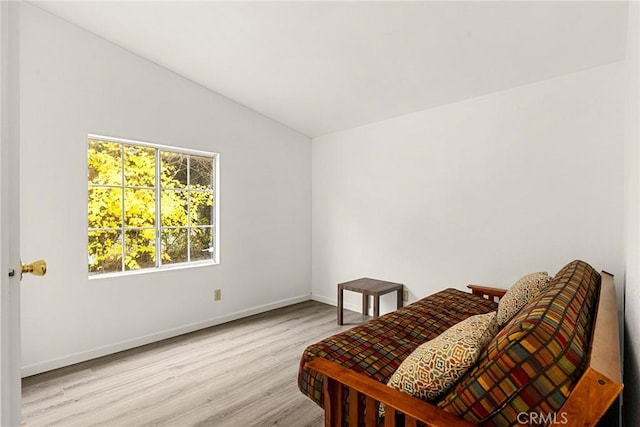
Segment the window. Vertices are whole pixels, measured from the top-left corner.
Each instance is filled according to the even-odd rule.
[[[88,270],[90,275],[128,272],[147,269],[158,269],[166,266],[208,264],[218,262],[217,227],[218,211],[217,168],[218,154],[90,135],[88,141]]]

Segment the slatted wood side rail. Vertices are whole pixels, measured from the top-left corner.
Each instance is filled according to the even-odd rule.
[[[492,301],[498,302],[500,298],[504,296],[507,291],[506,289],[495,288],[481,285],[470,284],[466,286],[471,289],[472,295],[476,295]]]
[[[396,414],[405,414],[405,426],[417,426],[417,422],[421,422],[428,426],[441,427],[470,427],[472,424],[428,403],[400,391],[387,386],[371,378],[348,369],[334,362],[319,357],[307,363],[309,367],[317,371],[325,376],[324,389],[325,427],[358,426],[363,424],[368,427],[375,427],[379,424],[378,409],[378,402],[383,403],[385,407],[384,427],[396,427]],[[349,404],[348,425],[344,412],[344,397],[348,390],[349,396]],[[364,396],[364,400],[360,398],[360,394]]]

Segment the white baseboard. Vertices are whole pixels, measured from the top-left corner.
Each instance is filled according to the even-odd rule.
[[[311,297],[312,300],[335,306],[337,307],[337,297],[328,297],[316,294],[312,294]],[[343,304],[343,308],[354,312],[361,313],[362,311],[362,307],[361,303],[357,304],[351,303],[344,301]],[[367,315],[369,316],[373,316],[373,302],[370,300]],[[409,304],[408,302],[404,302],[403,305]]]
[[[331,298],[316,294],[312,294],[311,297],[312,300],[324,303],[330,305],[337,306],[337,302],[336,298]]]
[[[315,301],[321,302],[330,305],[337,306],[337,298],[331,298],[316,294],[312,294],[311,299]],[[354,311],[358,313],[362,313],[362,308],[361,304],[356,304],[345,302],[343,302],[343,308],[349,310]],[[368,311],[368,315],[373,316],[373,308],[371,302]]]
[[[225,323],[268,311],[306,301],[311,300],[313,295],[307,294],[282,300],[202,321],[150,334],[136,338],[88,350],[71,354],[63,357],[23,366],[21,370],[22,377],[25,377],[56,369],[133,348],[209,327]]]

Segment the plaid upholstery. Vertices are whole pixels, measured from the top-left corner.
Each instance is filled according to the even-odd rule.
[[[363,373],[385,384],[404,359],[421,344],[436,337],[453,325],[473,315],[486,313],[497,310],[497,303],[456,289],[446,289],[395,311],[355,327],[342,333],[334,335],[306,348],[301,359],[298,377],[298,386],[301,391],[323,407],[323,376],[305,366],[307,362],[316,357],[321,357],[338,363],[359,373]]]
[[[548,285],[544,292],[525,307],[500,331],[481,356],[475,368],[467,374],[457,386],[438,402],[438,406],[470,421],[489,426],[504,426],[517,424],[517,414],[523,412],[552,413],[560,408],[585,368],[590,345],[592,323],[599,293],[600,275],[589,265],[581,261],[573,261],[562,269]]]

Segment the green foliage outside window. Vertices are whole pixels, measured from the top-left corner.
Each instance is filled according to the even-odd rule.
[[[90,139],[88,151],[88,265],[90,274],[125,271],[156,267],[160,265],[211,259],[214,254],[214,187],[214,162],[212,157],[160,150],[157,157],[157,148],[95,139]],[[158,202],[161,211],[157,215]]]

